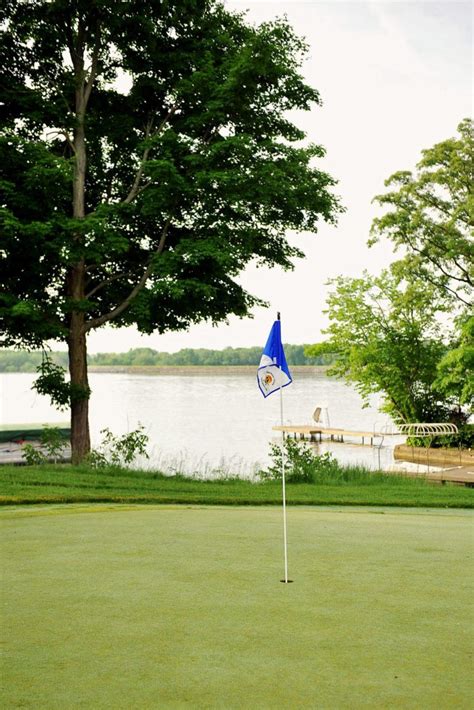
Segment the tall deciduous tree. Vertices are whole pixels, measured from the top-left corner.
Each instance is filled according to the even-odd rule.
[[[384,184],[392,190],[373,199],[387,210],[381,217],[373,220],[371,244],[383,237],[388,238],[406,254],[397,264],[400,273],[415,274],[444,292],[445,298],[451,300],[454,307],[472,306],[474,279],[474,139],[473,124],[470,119],[466,119],[458,125],[458,136],[439,143],[424,151],[415,173],[408,171],[400,171],[392,175]]]
[[[351,381],[365,398],[375,391],[385,395],[385,410],[396,419],[410,422],[451,420],[461,425],[466,421],[473,402],[473,320],[470,309],[472,298],[474,251],[472,230],[474,222],[474,142],[472,121],[465,119],[458,127],[458,137],[444,141],[424,151],[415,173],[400,170],[385,182],[392,190],[373,199],[386,210],[384,214],[374,220],[369,245],[384,237],[390,239],[402,253],[402,257],[376,278],[365,274],[361,279],[334,279],[335,290],[328,297],[329,329],[327,342],[306,349],[307,354],[335,353],[339,360],[330,372]]]
[[[118,326],[135,324],[142,333],[184,328],[205,318],[218,323],[231,313],[244,316],[257,301],[234,280],[249,261],[291,269],[291,258],[303,255],[286,241],[287,229],[316,231],[319,219],[333,220],[339,208],[330,188],[335,182],[313,163],[325,153],[319,145],[302,146],[303,133],[287,118],[289,109],[307,110],[320,99],[317,91],[306,84],[299,71],[306,47],[283,19],[253,27],[214,0],[133,0],[118,3],[112,0],[7,0],[0,11],[2,86],[0,161],[2,167],[0,212],[2,221],[0,321],[5,345],[40,346],[50,338],[68,343],[70,383],[61,387],[59,372],[46,370],[40,385],[71,405],[73,461],[80,461],[89,449],[86,334],[108,322]]]

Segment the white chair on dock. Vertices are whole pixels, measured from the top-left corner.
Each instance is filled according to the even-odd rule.
[[[322,428],[329,427],[329,420],[328,409],[327,405],[316,406],[312,416],[314,422],[318,424]]]

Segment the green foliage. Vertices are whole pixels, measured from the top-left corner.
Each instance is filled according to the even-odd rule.
[[[40,442],[41,450],[28,443],[22,447],[22,455],[28,465],[42,465],[47,463],[52,459],[55,464],[60,457],[68,444],[57,427],[45,425],[41,433]]]
[[[101,430],[103,437],[100,447],[96,450],[92,450],[87,457],[88,464],[95,468],[120,467],[128,466],[139,456],[149,458],[146,448],[149,441],[148,435],[144,433],[144,428],[141,424],[137,429],[119,437],[115,436],[108,428]]]
[[[472,236],[474,221],[474,137],[472,120],[466,119],[458,125],[458,137],[446,140],[425,151],[414,175],[409,171],[401,171],[394,174],[384,183],[393,190],[373,199],[388,211],[373,221],[371,244],[383,237],[390,239],[396,247],[404,251],[405,255],[397,264],[400,273],[410,276],[414,274],[424,281],[435,285],[451,303],[453,309],[472,304],[472,294],[474,283],[474,247]]]
[[[387,211],[373,222],[369,244],[387,236],[405,255],[375,278],[366,273],[359,279],[336,278],[331,282],[335,288],[328,298],[329,325],[327,342],[305,349],[309,356],[331,351],[338,358],[329,373],[340,376],[354,384],[366,402],[372,393],[379,392],[385,396],[384,410],[397,421],[408,422],[450,421],[461,427],[466,423],[474,398],[474,357],[473,336],[474,322],[469,309],[472,293],[474,255],[472,237],[474,222],[473,202],[474,146],[472,121],[466,119],[458,126],[459,138],[445,141],[424,152],[415,175],[408,171],[397,172],[387,180],[386,185],[395,189],[374,199]],[[450,443],[465,442],[469,438],[465,432]],[[452,315],[452,322],[447,324],[446,312]]]
[[[284,441],[285,480],[289,483],[326,485],[347,486],[355,485],[372,486],[386,485],[391,486],[402,486],[407,485],[407,479],[402,476],[396,476],[378,471],[373,471],[363,466],[354,465],[350,466],[340,464],[330,452],[319,453],[312,447],[303,441],[298,441],[287,437]],[[270,453],[271,463],[269,467],[258,472],[258,479],[265,482],[281,481],[282,475],[282,446],[275,444],[270,444]],[[408,485],[413,484],[409,479]]]
[[[468,316],[461,321],[461,325],[459,335],[453,346],[440,361],[437,368],[436,386],[445,396],[453,399],[461,405],[465,405],[472,411],[474,399],[474,316]]]
[[[65,372],[63,368],[55,364],[46,356],[37,368],[39,375],[33,386],[39,394],[49,396],[54,406],[59,409],[67,409],[70,404],[70,393],[68,384],[65,380]]]
[[[124,353],[100,353],[87,356],[89,365],[108,366],[213,366],[256,365],[260,360],[262,345],[244,348],[236,348],[228,347],[222,350],[200,349],[183,349],[175,353],[159,352],[150,348],[136,348]],[[42,356],[38,351],[10,350],[0,350],[0,372],[34,372],[41,363]],[[285,352],[289,365],[328,365],[334,361],[334,357],[329,353],[318,352],[308,356],[307,351],[313,350],[313,346],[285,344]],[[47,357],[57,366],[66,367],[68,358],[66,352],[50,352]]]
[[[77,402],[89,398],[90,394],[90,389],[85,386],[65,381],[65,371],[63,367],[54,363],[49,356],[43,354],[43,358],[41,363],[35,370],[40,374],[32,386],[41,395],[49,396],[54,406],[60,410],[68,409],[73,402]]]
[[[304,346],[304,356],[308,359],[318,360],[320,364],[333,364],[337,358],[337,354],[334,353],[331,344],[327,342],[322,342]]]
[[[243,317],[260,300],[245,291],[235,278],[250,261],[287,269],[301,252],[286,241],[287,230],[316,231],[320,219],[333,221],[340,208],[331,190],[335,180],[316,166],[324,152],[322,146],[301,144],[304,134],[290,119],[291,111],[306,110],[321,102],[317,91],[305,83],[300,68],[307,48],[284,19],[253,26],[215,0],[164,3],[160,0],[127,3],[119,13],[113,0],[74,3],[37,1],[5,4],[0,17],[5,32],[0,59],[5,68],[0,143],[2,244],[0,322],[4,344],[40,347],[48,339],[67,340],[74,313],[84,315],[86,332],[111,320],[118,326],[134,324],[143,332],[178,330],[205,319],[222,322],[230,312]],[[84,189],[79,196],[73,189],[84,168]],[[119,87],[126,80],[129,90]]]
[[[327,347],[338,355],[337,362],[329,369],[329,374],[340,376],[353,383],[367,404],[371,393],[381,392],[385,397],[384,410],[397,421],[444,421],[449,413],[448,403],[442,398],[435,384],[437,364],[446,351],[442,336],[442,328],[436,317],[444,306],[437,297],[434,288],[417,280],[407,283],[401,282],[393,272],[386,270],[377,278],[366,273],[359,279],[339,277],[331,282],[335,288],[328,297],[329,326],[326,332],[329,336]]]
[[[26,443],[22,448],[22,456],[28,466],[42,465],[47,462],[47,458],[43,452],[29,443]]]
[[[143,333],[183,330],[200,321],[223,322],[230,313],[242,317],[263,302],[242,288],[238,276],[249,263],[290,269],[301,251],[286,240],[290,230],[316,232],[321,219],[332,223],[341,209],[332,191],[335,181],[318,167],[324,148],[303,143],[304,134],[289,118],[321,102],[317,91],[306,84],[300,70],[307,48],[284,19],[255,26],[245,22],[243,14],[230,12],[217,0],[183,0],[178,3],[136,0],[118,4],[113,0],[4,2],[0,14],[3,33],[0,62],[4,68],[0,125],[0,228],[2,236],[0,268],[0,342],[7,347],[40,347],[50,339],[67,342],[70,353],[72,440],[73,461],[79,462],[89,450],[87,406],[73,406],[88,396],[86,357],[87,333],[109,322],[118,327],[134,325]],[[51,390],[59,406],[66,406],[66,391],[59,372],[49,371],[39,386]]]
[[[461,421],[457,423],[458,427],[458,434],[436,437],[425,445],[431,446],[433,448],[441,448],[446,447],[451,448],[474,449],[474,425],[466,423],[466,416],[460,418]]]
[[[47,456],[56,461],[66,447],[66,443],[59,429],[56,427],[44,425],[40,440],[41,442],[41,446],[46,450]]]
[[[271,465],[266,469],[259,472],[259,477],[262,481],[275,480],[282,480],[282,453],[285,467],[285,480],[289,483],[312,483],[330,480],[335,481],[340,475],[341,469],[335,458],[328,452],[321,454],[316,453],[311,447],[303,442],[298,442],[286,436],[284,440],[283,452],[281,445],[270,443],[270,451]]]

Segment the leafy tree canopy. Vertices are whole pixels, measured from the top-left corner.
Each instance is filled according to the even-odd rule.
[[[336,278],[332,283],[334,288],[328,299],[329,324],[327,342],[305,349],[308,356],[331,351],[339,358],[330,372],[353,382],[366,401],[372,392],[382,392],[385,397],[385,409],[395,420],[411,422],[452,421],[462,426],[471,411],[474,397],[473,383],[474,373],[473,320],[471,312],[474,255],[472,233],[474,218],[473,184],[474,168],[474,142],[472,121],[465,119],[458,127],[459,137],[444,141],[425,151],[415,173],[400,170],[385,182],[392,190],[373,199],[386,210],[384,214],[373,221],[369,245],[387,236],[402,253],[402,257],[377,277],[366,275],[359,279]]]
[[[414,274],[439,288],[458,308],[472,305],[474,278],[474,245],[473,238],[474,216],[474,139],[473,124],[470,119],[466,119],[458,125],[458,136],[439,143],[424,151],[415,173],[405,170],[394,173],[385,183],[392,191],[375,197],[374,201],[388,210],[373,222],[371,244],[385,236],[406,253],[396,265],[402,275]]]
[[[445,396],[458,401],[460,405],[465,405],[472,408],[474,400],[474,316],[467,316],[462,322],[459,334],[452,344],[450,349],[438,364],[437,369],[438,374],[435,384],[439,391]]]
[[[449,413],[449,404],[440,395],[435,385],[437,364],[448,348],[442,339],[442,329],[436,316],[444,306],[435,288],[418,280],[403,284],[390,270],[385,270],[377,278],[366,273],[360,278],[338,277],[331,282],[334,287],[328,298],[328,309],[330,324],[327,330],[326,348],[337,354],[338,358],[329,373],[340,376],[353,383],[366,402],[372,393],[383,393],[385,400],[384,410],[398,422],[444,421]],[[305,350],[307,355],[315,355],[320,350],[311,346]]]
[[[231,312],[243,316],[257,301],[234,280],[248,261],[291,268],[291,259],[302,254],[284,239],[287,228],[315,231],[320,217],[332,220],[338,205],[328,189],[334,180],[312,165],[324,152],[320,146],[301,147],[302,132],[286,117],[289,109],[308,109],[320,96],[303,81],[298,71],[305,46],[284,20],[252,27],[214,1],[185,0],[175,3],[153,0],[118,3],[103,0],[6,2],[0,19],[6,28],[1,49],[4,82],[0,150],[2,202],[2,295],[0,315],[5,344],[40,344],[47,338],[67,339],[71,311],[83,312],[86,331],[110,321],[119,326],[135,323],[142,332],[183,328],[206,317],[219,322]],[[83,263],[84,293],[68,293],[69,272]],[[84,179],[82,214],[73,187]],[[78,160],[86,162],[83,176],[78,169]]]
[[[316,166],[324,151],[320,145],[303,145],[304,135],[289,118],[290,110],[308,110],[320,101],[318,92],[303,81],[300,70],[306,47],[284,19],[253,26],[215,0],[129,0],[5,0],[0,11],[2,84],[0,151],[0,216],[2,228],[0,279],[0,324],[4,345],[40,346],[50,338],[68,342],[71,388],[73,461],[79,461],[88,449],[86,333],[109,322],[117,326],[136,325],[141,332],[177,330],[204,319],[219,322],[231,313],[244,317],[258,300],[242,288],[236,277],[249,262],[291,269],[293,258],[303,254],[286,240],[287,229],[316,231],[321,218],[332,222],[340,208],[331,190],[335,180]]]

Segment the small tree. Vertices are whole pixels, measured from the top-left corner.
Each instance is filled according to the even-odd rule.
[[[71,408],[72,462],[80,462],[90,449],[88,418],[89,394],[86,354],[87,333],[108,323],[118,326],[135,325],[142,333],[184,329],[201,320],[222,321],[231,313],[244,317],[258,300],[244,290],[235,278],[249,262],[292,268],[292,258],[303,255],[286,240],[287,229],[316,231],[319,219],[333,220],[339,205],[329,189],[335,182],[315,165],[325,152],[319,145],[301,146],[304,135],[289,119],[289,110],[307,110],[319,101],[318,92],[303,81],[299,68],[306,48],[284,19],[254,27],[215,0],[185,0],[175,3],[153,0],[118,3],[111,0],[7,0],[0,11],[0,24],[4,30],[0,53],[3,75],[0,143],[2,232],[0,278],[0,321],[4,345],[42,347],[46,340],[62,340],[68,344],[70,383],[59,380],[57,371],[51,381]]]
[[[378,278],[366,274],[358,279],[339,277],[331,282],[335,288],[328,298],[328,309],[330,324],[326,332],[329,337],[325,344],[326,350],[337,355],[337,360],[328,372],[352,382],[367,404],[370,394],[378,392],[383,393],[385,400],[383,409],[398,421],[445,421],[449,408],[435,385],[437,364],[446,350],[442,337],[442,329],[436,317],[443,305],[436,296],[436,290],[418,280],[402,284],[397,276],[386,269]],[[321,345],[306,348],[309,355],[319,354]]]

